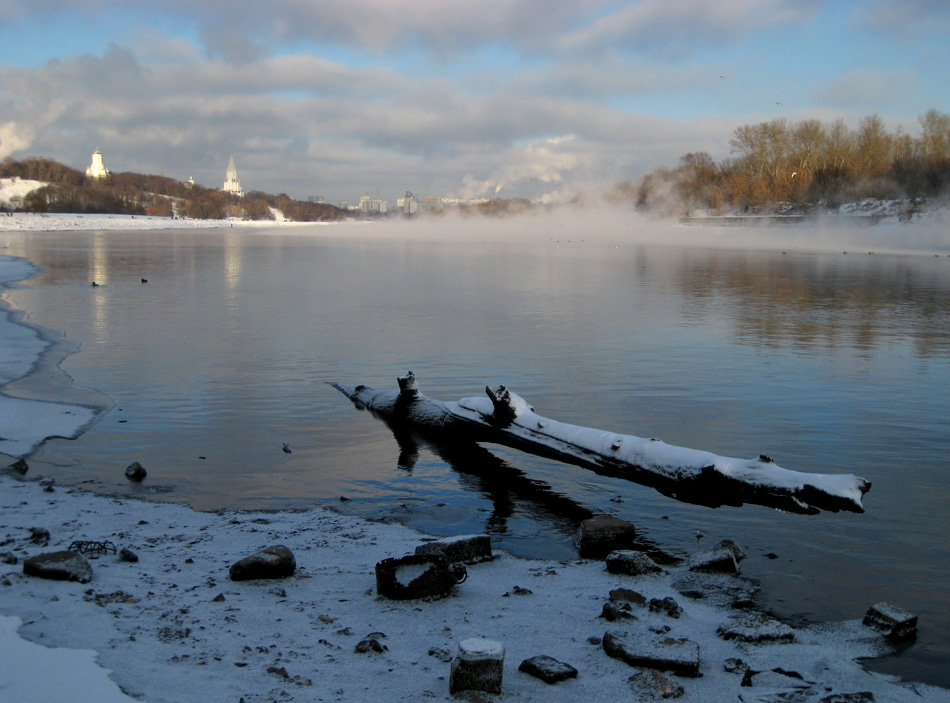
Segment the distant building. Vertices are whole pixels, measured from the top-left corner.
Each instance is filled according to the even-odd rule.
[[[97,180],[106,178],[110,175],[110,171],[104,167],[101,153],[97,148],[92,154],[92,160],[91,164],[86,170],[86,177]]]
[[[184,185],[188,188],[190,188],[194,187],[195,183],[193,176],[191,176],[185,181]]]
[[[388,210],[388,202],[378,198],[373,198],[368,195],[364,195],[360,200],[359,207],[358,209],[365,215],[372,214],[386,214]]]
[[[416,213],[418,209],[418,202],[412,192],[406,191],[404,198],[397,199],[397,208],[405,215],[411,215]]]
[[[239,181],[233,154],[231,154],[223,187],[224,192],[236,195],[239,197],[244,197],[244,192]]]

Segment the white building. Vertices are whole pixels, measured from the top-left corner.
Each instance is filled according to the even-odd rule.
[[[244,192],[239,181],[233,154],[231,154],[223,187],[224,192],[236,195],[239,197],[244,197]]]
[[[110,171],[103,164],[101,152],[98,149],[93,152],[91,165],[86,170],[86,177],[97,180],[106,178],[110,175]]]
[[[378,198],[372,198],[368,195],[364,195],[360,200],[359,209],[364,215],[375,214],[386,214],[388,209],[388,202]]]

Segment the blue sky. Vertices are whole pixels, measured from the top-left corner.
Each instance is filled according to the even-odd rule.
[[[344,4],[310,0],[151,0],[0,0],[0,157],[47,156],[84,169],[97,146],[112,171],[156,172],[217,187],[233,152],[245,189],[354,202],[367,192],[392,200],[406,191],[468,198],[489,195],[558,199],[641,176],[660,165],[674,165],[685,152],[708,151],[716,160],[729,157],[729,140],[736,127],[777,118],[857,121],[876,113],[891,127],[917,134],[919,116],[931,108],[949,112],[950,4],[944,0],[624,0],[401,0],[350,0]]]

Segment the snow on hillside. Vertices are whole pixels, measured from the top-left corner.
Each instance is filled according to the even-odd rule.
[[[29,193],[48,184],[44,182],[33,180],[28,180],[15,177],[11,178],[0,178],[0,208],[11,209],[18,206]]]

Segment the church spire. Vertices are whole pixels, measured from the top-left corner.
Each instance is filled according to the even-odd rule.
[[[240,197],[244,197],[244,192],[239,181],[233,153],[232,152],[229,162],[223,187],[225,192],[237,195]]]

